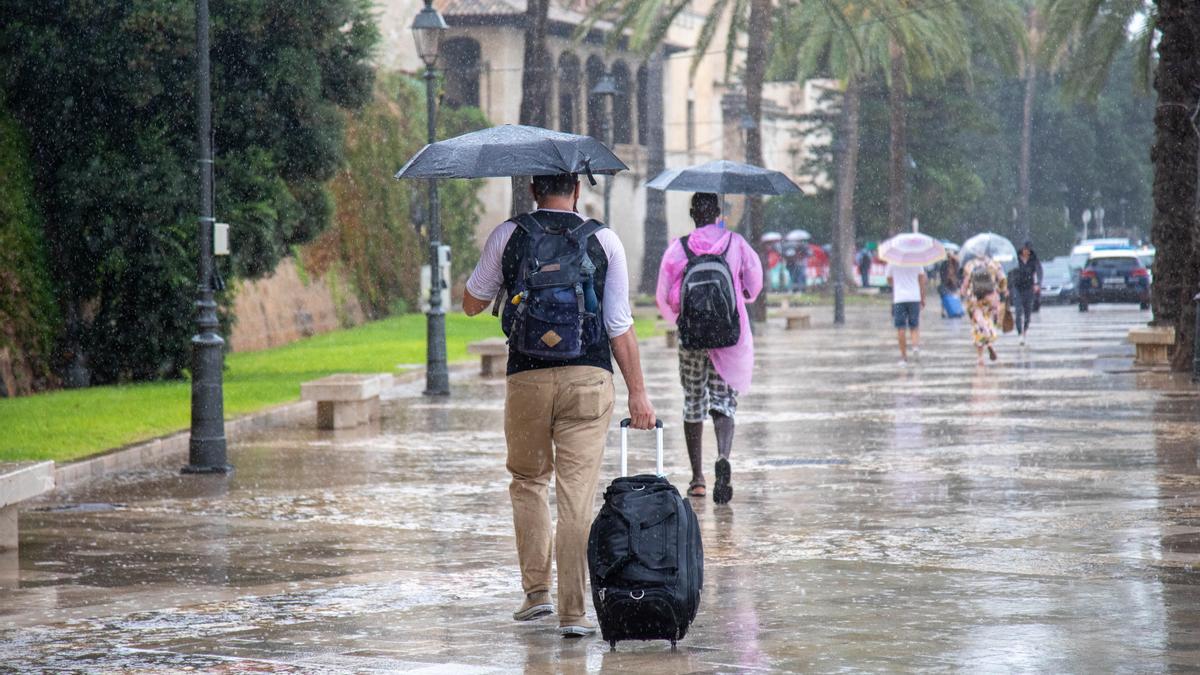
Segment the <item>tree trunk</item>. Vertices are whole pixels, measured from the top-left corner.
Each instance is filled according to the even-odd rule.
[[[552,70],[549,55],[546,46],[549,0],[527,0],[525,15],[525,26],[522,83],[522,95],[519,113],[519,124],[546,127],[551,85]],[[512,181],[512,213],[516,214],[530,211],[534,205],[528,189],[528,177],[514,177]]]
[[[831,259],[831,272],[835,286],[852,277],[855,237],[854,194],[856,184],[857,163],[859,148],[859,125],[861,85],[855,76],[848,80],[843,96],[840,128],[835,142],[837,161],[835,220],[833,231],[833,255]],[[844,314],[844,307],[838,305],[842,295],[835,292],[835,324]]]
[[[907,182],[908,178],[906,113],[907,95],[905,76],[905,55],[904,48],[892,38],[889,42],[890,59],[889,110],[890,138],[888,235],[892,236],[909,230]]]
[[[771,5],[770,0],[751,0],[748,27],[748,41],[745,68],[746,109],[755,124],[746,131],[746,147],[747,163],[763,167],[762,138],[762,97],[767,57],[766,49],[769,36]],[[752,195],[748,197],[749,230],[748,241],[759,252],[764,271],[766,267],[762,249],[759,245],[763,230],[764,212],[762,196]],[[766,286],[751,308],[750,313],[753,321],[766,322]]]
[[[1037,71],[1035,54],[1040,43],[1040,22],[1039,15],[1035,7],[1031,7],[1028,12],[1026,29],[1030,47],[1024,58],[1023,71],[1025,82],[1019,164],[1018,189],[1018,238],[1022,242],[1031,239],[1030,214],[1031,186],[1031,154],[1033,111],[1036,93]]]
[[[1155,117],[1155,141],[1151,155],[1154,166],[1152,240],[1157,249],[1153,272],[1152,302],[1155,324],[1175,326],[1177,339],[1172,365],[1175,370],[1188,371],[1192,366],[1195,312],[1192,298],[1199,289],[1196,284],[1200,278],[1200,237],[1197,208],[1197,138],[1189,118],[1195,108],[1197,93],[1200,89],[1200,4],[1192,0],[1158,0],[1159,58],[1154,85],[1158,95]]]
[[[660,190],[646,189],[646,206],[641,283],[639,289],[642,294],[653,295],[656,290],[659,265],[667,247],[668,239],[668,230],[665,193]],[[663,55],[661,50],[656,50],[647,63],[647,88],[646,117],[648,136],[648,151],[647,176],[655,177],[665,169]]]

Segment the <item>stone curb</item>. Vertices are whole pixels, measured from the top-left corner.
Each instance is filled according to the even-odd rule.
[[[86,458],[55,466],[55,490],[75,488],[97,477],[142,469],[151,466],[173,462],[182,467],[188,460],[190,431],[181,431],[172,434],[112,449]],[[292,425],[303,419],[315,423],[316,405],[315,401],[296,401],[228,420],[225,424],[226,438],[231,441],[244,434],[265,429]],[[393,375],[391,388],[420,381],[425,377],[425,368],[419,367]],[[470,375],[478,372],[478,361],[467,361],[448,365],[451,375]]]

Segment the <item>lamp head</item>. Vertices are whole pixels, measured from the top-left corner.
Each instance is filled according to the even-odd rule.
[[[447,25],[442,16],[432,7],[431,2],[427,1],[425,6],[416,16],[411,27],[419,56],[427,68],[432,68],[437,61],[441,37],[447,29]]]

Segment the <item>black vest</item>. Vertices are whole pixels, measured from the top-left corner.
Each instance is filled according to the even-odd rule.
[[[602,340],[579,358],[567,361],[549,361],[532,357],[515,351],[510,346],[507,365],[507,375],[538,369],[571,366],[593,366],[613,372],[609,340]],[[506,245],[502,257],[503,293],[515,286],[522,256],[527,246],[527,236],[521,228],[517,226]],[[594,279],[595,289],[603,313],[605,310],[605,287],[607,268],[607,256],[595,235],[588,240],[588,254],[596,268]],[[562,212],[538,210],[534,212],[536,219],[548,226],[560,226],[567,228],[577,226],[581,221],[579,215]]]

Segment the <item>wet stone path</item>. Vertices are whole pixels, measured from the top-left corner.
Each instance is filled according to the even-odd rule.
[[[1187,380],[1133,371],[1124,333],[1148,315],[1129,308],[1046,308],[1038,315],[1030,348],[1004,338],[998,365],[976,368],[966,325],[926,312],[925,348],[919,363],[899,368],[886,306],[852,308],[849,325],[835,331],[820,308],[812,330],[787,332],[774,325],[761,337],[755,389],[742,398],[734,456],[735,499],[727,508],[695,500],[706,548],[706,588],[696,624],[676,652],[663,643],[624,643],[613,653],[601,640],[562,641],[553,619],[518,625],[508,617],[520,600],[501,433],[503,383],[456,379],[452,399],[426,400],[415,387],[391,391],[380,426],[351,432],[273,431],[232,447],[233,477],[180,477],[175,466],[124,475],[44,500],[23,515],[19,569],[0,577],[0,670],[169,670],[446,673],[630,671],[652,673],[867,670],[1096,672],[1200,670],[1200,396]],[[667,425],[667,472],[678,486],[687,482],[675,357],[655,339],[643,351],[651,394]],[[606,484],[618,471],[613,430],[601,480]],[[630,460],[635,470],[653,467],[648,450]]]

